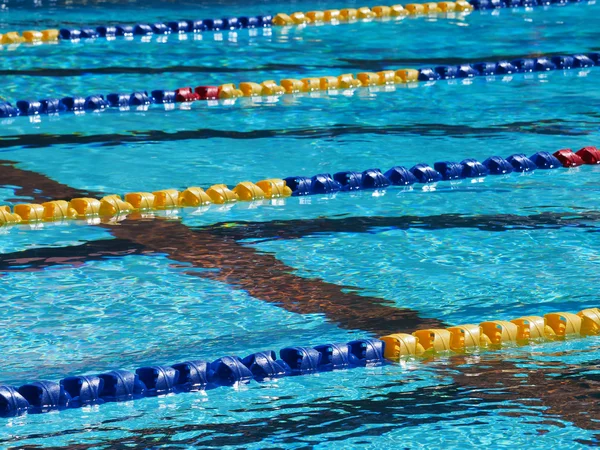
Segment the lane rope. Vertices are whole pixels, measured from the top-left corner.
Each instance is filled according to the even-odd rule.
[[[29,203],[17,204],[12,208],[8,205],[0,205],[0,226],[10,226],[72,220],[84,220],[91,225],[107,222],[146,218],[154,212],[161,211],[172,212],[180,208],[200,208],[215,204],[220,205],[241,202],[256,202],[271,201],[291,196],[323,195],[364,190],[385,189],[391,186],[410,186],[416,183],[425,184],[434,184],[441,181],[457,181],[463,179],[477,179],[492,175],[505,175],[515,172],[519,173],[550,169],[565,168],[600,164],[600,151],[596,147],[588,146],[574,152],[570,149],[561,149],[552,154],[540,151],[528,158],[525,154],[514,154],[505,159],[495,155],[482,162],[472,159],[466,159],[460,162],[438,161],[432,167],[424,163],[417,164],[410,168],[396,166],[383,173],[378,169],[368,169],[362,172],[343,171],[333,174],[324,173],[311,176],[291,176],[284,179],[272,178],[256,182],[244,181],[231,188],[224,184],[217,184],[205,189],[194,186],[181,191],[174,189],[167,189],[150,192],[132,192],[125,194],[123,199],[119,194],[106,195],[102,198],[76,198],[69,200],[56,200],[38,204]]]
[[[68,112],[78,114],[86,112],[100,112],[110,108],[117,108],[121,110],[138,109],[147,110],[150,105],[155,104],[161,105],[167,109],[173,109],[175,103],[184,104],[202,101],[212,104],[220,100],[232,102],[241,97],[271,100],[283,95],[296,95],[308,93],[345,91],[360,88],[394,87],[396,85],[407,85],[420,82],[434,82],[440,80],[465,79],[484,76],[507,75],[529,73],[543,73],[551,71],[591,68],[600,64],[600,53],[593,52],[588,54],[558,55],[550,57],[522,58],[511,61],[485,62],[477,62],[469,64],[429,67],[418,69],[400,69],[375,72],[361,72],[356,75],[349,73],[333,76],[311,77],[299,79],[290,78],[282,79],[279,84],[272,80],[257,82],[242,82],[237,86],[231,83],[214,86],[181,87],[175,90],[153,90],[149,95],[147,91],[128,93],[94,94],[86,97],[72,96],[61,98],[44,98],[40,100],[18,100],[14,106],[9,102],[0,102],[0,119],[21,116],[35,116]]]
[[[253,381],[262,382],[284,377],[388,364],[408,358],[440,356],[470,353],[565,339],[600,335],[600,308],[589,308],[576,313],[562,312],[549,313],[543,316],[527,316],[508,321],[498,320],[484,321],[478,325],[464,324],[442,329],[421,329],[410,334],[398,333],[375,339],[360,339],[345,343],[319,345],[314,347],[287,347],[280,350],[278,359],[275,351],[269,350],[248,355],[243,359],[237,356],[225,356],[211,362],[203,360],[191,360],[167,366],[149,366],[137,368],[134,372],[123,370],[114,370],[99,374],[70,376],[58,381],[34,381],[20,386],[0,385],[0,417],[10,417],[28,413],[43,413],[57,410],[171,394],[206,390],[222,386],[233,386]]]

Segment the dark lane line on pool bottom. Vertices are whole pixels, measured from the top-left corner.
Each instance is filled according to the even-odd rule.
[[[156,251],[168,255],[173,251],[186,262],[198,263],[209,262],[221,270],[213,275],[228,283],[235,283],[234,288],[243,289],[246,284],[256,288],[253,295],[259,300],[266,301],[259,294],[269,295],[268,301],[275,301],[277,305],[288,310],[302,313],[315,310],[325,316],[327,320],[343,328],[358,329],[382,335],[425,328],[440,328],[445,326],[443,321],[435,319],[423,319],[413,310],[395,308],[392,302],[374,297],[361,296],[352,292],[343,292],[342,287],[314,279],[309,280],[293,275],[293,268],[286,266],[271,255],[260,253],[249,247],[240,245],[234,239],[212,234],[209,229],[205,234],[214,244],[214,248],[207,251],[201,239],[195,238],[191,247],[185,238],[197,233],[179,222],[164,222],[155,220],[148,222],[132,222],[133,227],[122,226],[108,227],[116,237],[139,245],[139,251]],[[31,193],[35,198],[44,197],[48,194],[40,191],[35,186],[46,186],[50,192],[58,194],[60,198],[86,195],[84,193],[55,181],[45,175],[16,168],[15,162],[5,161],[5,165],[0,165],[0,180],[5,173],[10,173],[13,180],[19,181],[22,193]],[[537,386],[527,397],[531,399],[539,399],[543,405],[553,406],[556,398],[548,395],[553,391],[548,385],[553,380],[545,379],[541,390]],[[522,371],[510,362],[500,362],[507,367],[496,372],[491,378],[494,388],[500,382],[514,382],[513,374]],[[268,268],[274,261],[279,275],[272,278],[267,277],[257,280],[255,267]],[[583,384],[569,384],[573,398],[583,398],[588,395],[587,386]],[[228,274],[222,264],[231,258],[238,263],[238,254],[244,255],[243,264],[236,265]],[[570,409],[558,409],[555,413],[567,421],[577,407]],[[586,421],[578,416],[577,426],[593,429],[598,423]],[[201,254],[211,250],[224,252],[224,258]],[[305,308],[302,303],[307,291],[314,296]],[[369,311],[368,322],[360,316],[363,309]],[[481,381],[481,377],[469,377],[467,381]],[[147,238],[143,236],[144,231],[152,231]],[[170,236],[170,242],[163,241],[163,236]],[[158,224],[166,227],[151,229]],[[197,277],[203,274],[187,272]],[[178,237],[180,232],[184,233],[183,238]],[[362,310],[355,310],[354,306],[359,306]],[[257,282],[265,284],[257,287]],[[139,225],[144,225],[146,230]]]
[[[599,121],[584,122],[580,120],[576,122],[559,119],[545,119],[547,120],[516,122],[484,127],[476,127],[465,125],[454,125],[437,123],[425,124],[370,126],[336,124],[328,126],[299,128],[254,130],[248,131],[221,130],[205,128],[190,130],[182,130],[172,133],[161,130],[131,131],[127,134],[118,133],[87,135],[79,133],[67,134],[27,134],[0,136],[0,149],[43,148],[68,144],[82,145],[97,144],[101,146],[117,146],[125,143],[170,142],[188,140],[199,140],[215,138],[242,140],[263,139],[280,137],[291,138],[330,138],[351,135],[383,135],[394,136],[415,135],[419,136],[478,137],[492,138],[504,133],[516,133],[555,136],[584,136],[596,133]],[[590,130],[583,130],[581,125],[590,125]]]
[[[442,65],[446,66],[470,64],[475,60],[471,57],[433,57],[429,58],[393,58],[373,60],[363,59],[337,58],[330,61],[340,61],[336,64],[301,64],[267,63],[252,67],[228,67],[193,65],[156,67],[152,66],[113,66],[80,68],[60,68],[34,67],[27,69],[0,69],[0,76],[70,77],[94,74],[102,75],[115,74],[139,74],[144,75],[174,73],[217,73],[230,74],[280,71],[290,71],[297,76],[301,74],[311,74],[317,69],[329,70],[334,69],[347,70],[362,69],[370,71],[384,70],[390,67],[413,66]],[[482,56],[475,59],[491,62],[510,61],[521,59],[549,57],[573,53],[571,51],[555,51],[547,52],[505,55]],[[588,51],[596,51],[599,49],[591,47]]]
[[[246,241],[246,246],[256,242],[299,239],[316,235],[327,235],[337,233],[377,233],[378,231],[420,229],[435,230],[460,229],[473,229],[490,232],[504,232],[521,230],[582,229],[592,232],[600,232],[600,212],[592,211],[584,211],[576,213],[566,212],[557,213],[549,212],[524,216],[520,215],[504,214],[465,216],[457,214],[444,214],[432,216],[397,216],[393,217],[377,216],[363,216],[343,218],[326,218],[257,222],[237,222],[217,223],[206,227],[190,228],[201,240],[204,236],[219,237],[236,241]],[[78,267],[92,261],[122,257],[135,254],[151,256],[165,253],[146,250],[146,246],[127,239],[102,239],[79,245],[72,245],[61,247],[43,247],[0,254],[0,272],[32,272],[41,271],[49,267],[62,266]],[[166,221],[158,217],[150,220]]]
[[[442,320],[420,317],[416,310],[396,308],[394,301],[358,294],[356,288],[345,287],[315,279],[305,279],[294,274],[294,268],[284,264],[272,255],[263,253],[230,239],[207,232],[200,235],[178,221],[135,221],[127,220],[114,226],[103,224],[115,237],[133,243],[136,251],[160,253],[178,262],[189,263],[198,268],[220,269],[214,272],[185,272],[190,275],[208,278],[225,283],[234,289],[243,290],[259,300],[274,304],[288,311],[303,314],[324,314],[327,320],[345,329],[360,330],[380,335],[426,328],[437,328],[446,326]],[[59,183],[42,174],[17,168],[14,162],[5,161],[0,167],[0,181],[6,175],[19,186],[21,195],[31,194],[40,197],[47,195],[32,187],[44,186],[63,200],[67,194],[77,196],[90,195]]]
[[[228,423],[191,423],[182,425],[135,429],[128,426],[128,417],[116,420],[112,419],[88,426],[85,432],[108,433],[127,431],[127,437],[99,438],[92,444],[70,444],[43,448],[83,450],[105,446],[120,448],[133,445],[145,448],[160,445],[194,445],[198,448],[219,448],[223,446],[245,446],[259,443],[269,436],[277,436],[279,445],[298,444],[300,438],[305,440],[307,448],[321,441],[319,436],[348,432],[337,439],[341,442],[351,438],[363,438],[371,444],[370,437],[379,437],[400,427],[417,427],[427,424],[455,423],[473,418],[473,425],[493,425],[493,418],[500,416],[523,417],[523,405],[529,406],[527,417],[536,421],[538,434],[546,432],[548,427],[564,428],[562,421],[567,421],[582,429],[600,430],[600,404],[596,401],[600,383],[595,370],[600,361],[596,360],[577,365],[551,361],[535,361],[536,368],[518,368],[513,361],[498,359],[498,355],[483,355],[478,363],[468,356],[453,356],[441,366],[432,361],[432,368],[439,377],[447,376],[453,379],[451,383],[408,390],[382,393],[381,390],[404,386],[419,379],[403,379],[360,390],[364,393],[364,398],[345,400],[323,395],[303,404],[278,402],[272,406],[262,405],[258,411],[273,414],[268,418],[263,417]],[[20,434],[12,438],[2,439],[0,443],[9,445],[32,439],[47,439],[82,434],[82,429],[76,428],[41,434]],[[252,412],[256,408],[232,410],[237,413]],[[23,449],[41,448],[35,445],[18,445]],[[593,441],[577,440],[584,445],[593,445]],[[210,404],[206,404],[205,410],[210,411]]]

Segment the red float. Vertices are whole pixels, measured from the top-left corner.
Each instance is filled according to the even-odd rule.
[[[600,164],[600,151],[595,147],[590,146],[582,148],[575,154],[579,155],[585,164]]]
[[[560,162],[564,167],[576,167],[585,164],[583,159],[579,155],[575,153],[570,149],[562,149],[557,151],[553,154]]]

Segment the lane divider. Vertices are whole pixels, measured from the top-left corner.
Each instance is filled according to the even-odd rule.
[[[390,186],[408,186],[418,183],[424,184],[484,177],[490,175],[504,175],[514,172],[531,172],[537,169],[552,169],[600,164],[600,151],[596,147],[588,146],[574,152],[570,149],[561,149],[552,154],[545,152],[537,152],[528,158],[523,154],[514,154],[505,159],[495,155],[482,162],[472,159],[466,159],[460,162],[438,161],[432,167],[424,163],[417,164],[411,168],[396,166],[383,173],[378,169],[368,169],[362,172],[350,171],[337,172],[333,175],[324,173],[311,176],[293,176],[282,179],[265,179],[255,183],[244,181],[231,188],[224,184],[216,184],[205,190],[200,187],[190,187],[182,191],[167,189],[151,192],[134,192],[125,194],[124,198],[116,194],[108,195],[100,199],[92,198],[80,198],[50,201],[42,204],[17,204],[11,209],[8,205],[0,206],[0,226],[7,225],[30,224],[77,219],[86,220],[93,225],[105,221],[143,218],[155,211],[172,211],[179,208],[192,207],[196,208],[214,204],[231,204],[237,202],[253,202],[295,196],[303,196],[373,189],[384,189]]]
[[[424,329],[411,333],[397,333],[377,339],[361,339],[339,344],[326,344],[313,347],[288,347],[280,350],[278,359],[275,351],[269,350],[252,354],[245,357],[225,356],[214,361],[192,360],[167,366],[148,366],[139,368],[132,372],[124,370],[115,370],[95,375],[73,376],[64,378],[57,383],[52,381],[35,381],[20,386],[0,385],[0,416],[9,417],[27,413],[41,413],[64,409],[178,393],[209,390],[217,387],[267,381],[287,376],[305,375],[328,371],[377,366],[417,356],[445,356],[491,350],[499,350],[504,347],[600,335],[600,308],[589,308],[576,313],[562,312],[549,313],[544,316],[528,316],[506,321],[498,320],[484,321],[478,325],[464,324],[442,329]]]
[[[159,104],[171,109],[175,103],[190,103],[198,101],[214,102],[218,100],[234,101],[239,97],[260,98],[265,97],[269,98],[322,91],[333,91],[384,86],[403,85],[420,82],[433,82],[439,80],[464,79],[481,76],[508,75],[522,73],[541,73],[550,71],[588,68],[600,65],[600,52],[592,53],[533,58],[521,58],[513,61],[483,62],[453,66],[441,66],[412,69],[387,70],[376,72],[362,72],[355,75],[350,73],[333,76],[311,77],[299,79],[288,78],[281,80],[278,85],[273,79],[261,82],[242,82],[237,86],[231,83],[215,86],[182,87],[175,90],[158,90],[129,93],[94,94],[86,97],[74,96],[61,98],[44,98],[40,100],[18,100],[14,106],[8,102],[0,102],[0,118],[23,116],[32,116],[70,112],[77,113],[102,111],[112,107],[122,110],[141,108],[146,109],[153,104]]]
[[[266,15],[232,17],[197,20],[186,20],[128,25],[123,24],[92,27],[37,30],[28,30],[23,32],[11,31],[0,34],[0,45],[18,45],[24,43],[33,44],[63,41],[95,40],[99,38],[114,39],[118,37],[129,38],[135,36],[147,37],[155,35],[162,36],[172,34],[194,34],[213,31],[234,31],[240,29],[267,28],[273,26],[296,26],[308,24],[342,23],[347,22],[378,20],[398,20],[408,16],[446,15],[457,13],[465,15],[474,10],[481,10],[558,5],[581,2],[584,0],[473,0],[469,1],[460,0],[453,1],[401,4],[396,5],[337,9],[317,11],[286,13],[279,13],[274,16]]]

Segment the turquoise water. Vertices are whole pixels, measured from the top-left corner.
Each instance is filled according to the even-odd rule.
[[[0,228],[0,305],[4,312],[0,335],[3,359],[0,383],[11,384],[155,364],[164,364],[301,345],[317,345],[422,328],[597,307],[600,215],[597,205],[599,167],[585,167],[440,184],[433,186],[299,198],[164,213],[142,220],[92,226],[78,222]],[[297,175],[454,160],[598,145],[600,131],[598,68],[584,70],[424,84],[391,92],[373,89],[327,95],[283,97],[277,103],[194,104],[188,109],[135,111],[4,120],[0,126],[0,204],[191,186]],[[598,445],[598,337],[429,360],[416,359],[382,367],[286,378],[269,382],[0,420],[0,448],[123,448],[127,446],[178,448],[510,448],[584,448]],[[543,53],[597,51],[599,5],[581,5],[472,14],[464,18],[312,27],[250,36],[248,30],[217,40],[209,33],[200,41],[106,41],[3,49],[3,97],[8,99],[179,86],[424,65],[429,61],[469,61]],[[7,2],[0,16],[1,29],[85,24],[134,17],[140,22],[173,18],[173,4],[131,2],[117,8],[109,3],[33,5]],[[177,17],[270,12],[343,6],[351,3],[243,4],[177,3]],[[147,67],[168,69],[147,74]]]

